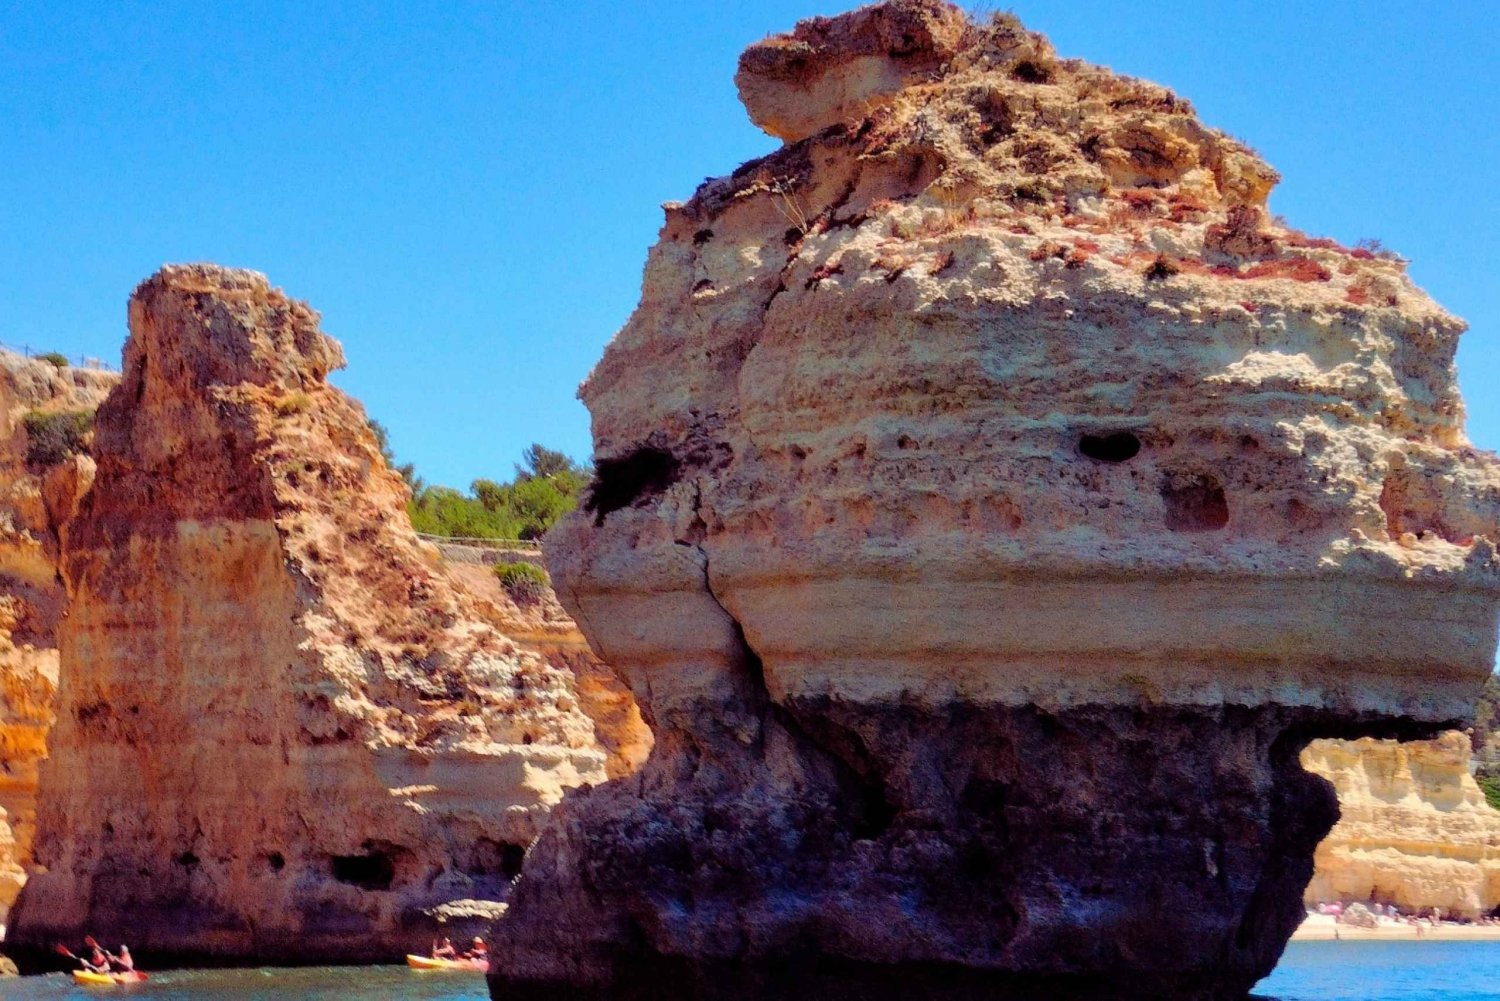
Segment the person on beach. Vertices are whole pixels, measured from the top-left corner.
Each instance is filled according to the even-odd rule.
[[[448,937],[444,937],[440,945],[435,939],[431,952],[432,958],[439,959],[453,959],[457,958],[457,951]]]
[[[477,936],[473,940],[472,946],[465,954],[465,958],[477,960],[488,960],[487,947],[482,938]]]

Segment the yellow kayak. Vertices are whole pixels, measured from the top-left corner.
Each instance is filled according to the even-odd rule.
[[[407,964],[414,969],[432,971],[461,971],[484,972],[488,969],[486,960],[470,959],[441,959],[409,954],[406,957]]]
[[[142,982],[147,979],[146,975],[138,972],[128,973],[98,973],[90,971],[72,971],[72,975],[76,983],[81,985],[98,986],[111,986]]]

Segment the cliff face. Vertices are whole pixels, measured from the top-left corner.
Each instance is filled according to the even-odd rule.
[[[1394,904],[1408,911],[1439,906],[1447,915],[1477,917],[1500,907],[1500,813],[1489,806],[1469,771],[1470,744],[1463,732],[1449,732],[1434,740],[1403,743],[1375,739],[1314,741],[1302,754],[1303,766],[1333,783],[1339,797],[1341,819],[1317,850],[1315,875],[1305,894],[1308,905],[1324,901],[1373,901]]]
[[[498,632],[439,569],[405,518],[406,488],[384,464],[361,409],[325,380],[343,362],[339,345],[318,330],[316,314],[251,272],[182,265],[163,269],[132,296],[122,382],[99,410],[94,451],[99,471],[63,538],[62,563],[70,610],[60,630],[62,677],[35,846],[41,870],[25,888],[13,931],[23,945],[40,948],[87,931],[162,955],[290,960],[390,959],[432,931],[424,911],[457,900],[500,900],[540,822],[565,789],[605,778],[604,758],[568,675]]]
[[[548,560],[559,595],[599,655],[628,678],[657,739],[641,775],[570,797],[530,855],[491,976],[495,997],[544,997],[559,986],[616,998],[669,973],[686,997],[853,992],[869,997],[1238,996],[1271,968],[1298,921],[1315,845],[1337,817],[1333,795],[1296,760],[1310,737],[1381,732],[1422,737],[1467,713],[1495,653],[1497,465],[1465,444],[1452,358],[1461,325],[1413,286],[1398,262],[1311,238],[1270,220],[1264,205],[1276,173],[1166,90],[1058,56],[1008,17],[980,27],[944,3],[895,0],[759,42],[742,56],[737,83],[751,117],[788,144],[673,205],[647,264],[641,303],[580,391],[593,416],[597,477],[588,506],[548,537]]]
[[[63,590],[57,576],[58,532],[92,474],[93,464],[85,455],[71,454],[60,437],[55,449],[44,442],[51,420],[61,429],[75,415],[93,411],[119,378],[114,372],[65,367],[0,351],[0,929],[6,924],[9,910],[24,883],[32,845],[39,762],[45,757],[58,669],[56,630],[63,603]],[[81,415],[72,430],[80,434],[89,420]]]
[[[522,648],[540,655],[558,670],[571,674],[581,710],[593,721],[596,741],[606,754],[605,769],[610,779],[621,778],[636,772],[649,755],[654,740],[633,697],[614,671],[593,655],[579,629],[560,604],[552,587],[544,588],[535,600],[517,600],[502,587],[489,564],[454,558],[447,552],[469,547],[439,547],[444,550],[444,569],[456,584],[475,598],[480,613]]]

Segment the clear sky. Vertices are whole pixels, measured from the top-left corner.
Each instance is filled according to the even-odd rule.
[[[203,260],[256,269],[324,313],[324,328],[344,343],[350,365],[336,380],[390,428],[397,452],[431,481],[463,486],[477,476],[503,477],[531,440],[587,456],[589,428],[574,390],[635,304],[643,258],[661,222],[659,202],[686,198],[704,176],[723,174],[776,145],[749,124],[733,92],[734,60],[747,43],[814,13],[837,13],[845,4],[813,0],[576,2],[412,2],[86,3],[0,2],[0,341],[118,360],[128,292],[163,262]],[[1010,9],[1051,36],[1059,51],[1168,85],[1195,103],[1205,121],[1247,140],[1285,175],[1271,207],[1308,232],[1349,241],[1372,236],[1413,260],[1414,279],[1473,326],[1459,356],[1475,442],[1500,447],[1500,110],[1500,20],[1493,0],[1426,3],[1340,0],[1212,3],[1021,0]]]

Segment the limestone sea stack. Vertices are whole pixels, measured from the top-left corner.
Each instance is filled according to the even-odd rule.
[[[58,678],[57,625],[63,611],[64,592],[58,577],[58,531],[92,476],[93,464],[86,453],[93,412],[119,378],[113,371],[69,365],[0,350],[0,929],[24,882],[33,839],[38,775],[53,717],[53,700]]]
[[[550,534],[547,557],[559,595],[601,658],[628,678],[657,740],[641,774],[570,796],[530,854],[490,973],[494,997],[647,997],[669,981],[676,997],[1239,997],[1272,967],[1300,917],[1315,846],[1338,815],[1330,786],[1299,767],[1298,752],[1314,736],[1426,736],[1469,712],[1495,650],[1497,462],[1467,445],[1452,359],[1462,325],[1411,283],[1398,259],[1305,236],[1266,214],[1275,171],[1164,88],[1066,59],[1007,15],[978,25],[944,2],[894,0],[768,38],[743,54],[736,83],[751,118],[786,144],[672,205],[647,263],[641,302],[580,391],[592,414],[597,478],[587,505]]]
[[[542,820],[567,787],[605,779],[605,759],[568,675],[498,632],[439,568],[437,554],[415,537],[405,511],[407,488],[383,461],[362,409],[326,380],[344,362],[339,344],[319,331],[317,314],[250,272],[196,265],[167,267],[136,289],[121,382],[98,411],[94,447],[98,475],[63,534],[62,569],[70,603],[60,631],[62,676],[35,842],[38,870],[17,905],[14,938],[36,950],[89,933],[157,957],[263,961],[388,960],[427,944],[435,912],[490,921]]]
[[[1471,748],[1467,735],[1453,730],[1430,741],[1398,742],[1372,739],[1315,741],[1302,753],[1303,766],[1331,781],[1337,791],[1341,816],[1336,826],[1317,848],[1315,874],[1305,893],[1306,903],[1364,901],[1393,904],[1409,913],[1434,906],[1450,917],[1478,918],[1500,907],[1500,812],[1490,807],[1469,770]]]

